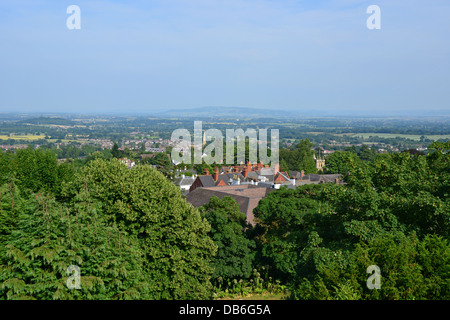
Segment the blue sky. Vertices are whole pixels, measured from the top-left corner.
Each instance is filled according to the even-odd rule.
[[[450,0],[391,0],[387,1],[325,0],[172,0],[90,1],[0,0],[0,111],[41,112],[151,112],[159,110],[213,106],[232,106],[287,110],[314,110],[325,113],[354,112],[358,114],[378,114],[383,115],[450,112]],[[67,8],[72,3],[81,8],[81,30],[70,30],[66,28]],[[368,30],[366,8],[373,3],[381,8],[381,30]]]

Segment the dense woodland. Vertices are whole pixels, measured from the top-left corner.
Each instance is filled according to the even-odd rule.
[[[449,233],[450,215],[450,142],[434,142],[429,147],[427,154],[396,153],[374,154],[367,150],[336,152],[327,159],[328,171],[344,174],[345,184],[321,184],[274,191],[261,201],[254,213],[258,222],[254,227],[246,224],[245,218],[232,198],[211,198],[209,204],[197,209],[188,204],[177,187],[163,173],[143,163],[129,169],[114,157],[98,153],[80,163],[70,162],[58,163],[54,150],[33,148],[0,153],[0,299],[207,299],[254,294],[276,293],[291,299],[450,299]],[[294,169],[304,157],[295,157],[311,149],[308,140],[304,140],[282,157],[283,165]],[[369,265],[379,266],[381,273],[381,288],[372,290],[367,287]],[[69,289],[67,268],[72,264],[80,267],[81,289]]]

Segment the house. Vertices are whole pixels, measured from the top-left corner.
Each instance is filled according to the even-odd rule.
[[[155,155],[156,154],[141,154],[141,160],[153,158]]]
[[[290,171],[290,173],[291,179],[295,179],[295,184],[296,186],[300,185],[309,184],[316,183],[314,184],[323,183],[332,183],[343,184],[343,179],[342,174],[305,174],[303,170],[301,171]]]
[[[338,174],[306,174],[302,171],[279,172],[277,166],[271,168],[258,166],[250,168],[248,163],[246,167],[242,167],[243,173],[237,172],[236,168],[227,173],[219,173],[219,168],[215,168],[214,174],[210,175],[208,170],[205,170],[205,175],[198,175],[190,187],[185,199],[194,206],[198,207],[208,203],[210,198],[214,195],[221,199],[225,196],[230,196],[235,199],[239,206],[241,212],[245,213],[248,223],[255,225],[253,210],[258,205],[259,201],[269,193],[284,186],[291,188],[295,188],[300,185],[309,184],[332,183],[342,184],[342,175]],[[249,171],[252,169],[256,169],[256,171]]]
[[[187,194],[186,199],[189,203],[195,207],[199,207],[208,203],[211,197],[215,196],[221,199],[226,196],[232,197],[238,205],[241,212],[245,214],[247,222],[252,225],[256,224],[253,211],[258,205],[260,200],[265,197],[269,193],[275,190],[250,184],[245,184],[243,185],[239,185],[217,186],[197,188],[193,191]]]
[[[218,186],[223,186],[239,184],[245,180],[244,176],[240,172],[232,173],[224,173],[220,174],[217,166],[214,172],[214,174],[210,175],[209,170],[205,168],[205,175],[198,175],[188,191],[192,191],[200,187],[200,188]]]
[[[183,174],[178,178],[174,180],[174,183],[179,186],[183,194],[187,194],[188,193],[190,188],[194,181],[195,181],[196,177],[190,176],[186,176]]]
[[[248,161],[246,165],[236,166],[223,166],[221,172],[218,167],[216,167],[213,174],[209,174],[209,170],[205,169],[205,175],[199,175],[191,186],[190,191],[192,191],[198,188],[217,186],[222,186],[246,184],[258,185],[260,183],[265,183],[271,185],[275,183],[278,184],[288,184],[292,182],[287,172],[280,172],[277,165],[270,169],[268,165],[263,165],[262,163],[254,164],[253,165]]]
[[[166,148],[164,147],[155,148],[153,147],[149,147],[151,148],[146,148],[145,151],[147,152],[158,153],[165,152],[166,150]]]

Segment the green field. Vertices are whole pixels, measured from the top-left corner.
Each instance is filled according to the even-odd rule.
[[[34,141],[42,139],[45,139],[45,135],[36,135],[31,134],[27,135],[15,135],[11,136],[7,135],[0,135],[0,140],[8,140],[8,139],[24,141],[24,142],[29,141]],[[47,143],[48,142],[54,143],[59,140],[64,143],[71,142],[75,142],[78,140],[70,139],[46,139]]]
[[[356,133],[352,134],[345,134],[346,135],[350,137],[360,137],[365,139],[369,139],[370,137],[389,138],[398,138],[396,137],[410,139],[412,140],[419,141],[422,135],[404,134],[400,134],[380,133]],[[425,135],[423,136],[427,139],[433,140],[446,139],[450,139],[450,134],[448,135]],[[343,137],[344,134],[339,134]]]
[[[45,135],[36,135],[31,134],[27,135],[11,135],[13,136],[5,135],[0,135],[0,140],[7,140],[9,139],[16,140],[33,141],[46,138],[45,137]]]

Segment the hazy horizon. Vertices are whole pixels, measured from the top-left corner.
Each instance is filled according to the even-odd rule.
[[[242,118],[255,118],[261,112],[259,117],[264,118],[270,117],[279,118],[293,118],[297,119],[308,118],[379,118],[416,119],[423,118],[450,121],[450,111],[446,110],[427,112],[404,112],[378,113],[345,111],[309,112],[303,112],[296,110],[281,109],[259,108],[213,106],[208,107],[174,109],[168,109],[164,110],[160,109],[135,111],[87,111],[83,112],[71,111],[32,111],[28,112],[20,111],[0,111],[0,117],[5,114],[8,119],[8,115],[29,116],[26,118],[49,117],[57,117],[92,116],[98,117],[104,116],[145,117],[149,116],[152,117],[171,118],[176,117],[181,118],[210,117],[216,114],[220,117],[231,118],[231,117]],[[222,110],[218,114],[214,111],[218,109]],[[233,113],[234,110],[243,112],[240,113]],[[248,112],[255,112],[249,114]]]
[[[292,111],[321,115],[396,116],[448,115],[450,111],[450,40],[450,3],[444,0],[428,1],[383,1],[331,0],[309,1],[231,0],[226,2],[215,0],[201,0],[101,1],[40,1],[22,0],[0,2],[0,112],[45,113],[154,113],[159,111],[223,106]],[[381,8],[381,30],[370,30],[365,26],[369,15],[365,10],[374,3]],[[66,25],[68,7],[74,4],[81,8],[81,30],[69,30]]]

